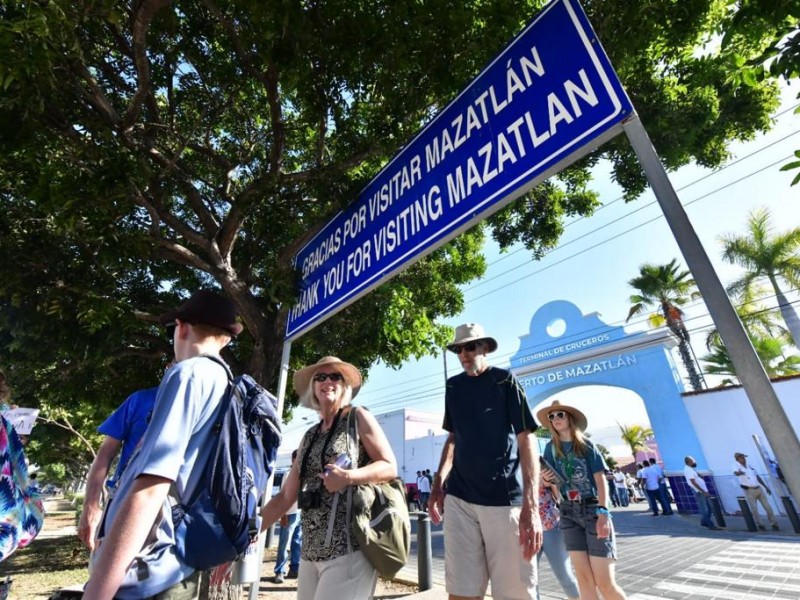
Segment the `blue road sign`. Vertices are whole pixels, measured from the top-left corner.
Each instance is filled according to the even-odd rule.
[[[572,0],[558,0],[548,5],[488,66],[371,181],[350,206],[329,222],[296,256],[295,264],[302,274],[301,294],[288,319],[286,337],[293,339],[457,235],[620,132],[622,121],[634,111],[580,5]]]

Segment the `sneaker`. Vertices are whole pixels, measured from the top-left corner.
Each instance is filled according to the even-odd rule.
[[[772,526],[772,530],[780,530],[780,528],[778,524],[773,524]]]
[[[284,582],[284,575],[281,573],[279,573],[274,576],[273,581],[276,584],[283,584]]]
[[[286,577],[288,579],[297,579],[298,577],[298,571],[294,570],[289,570],[289,571]]]
[[[766,527],[764,525],[760,524],[757,525],[758,529],[762,531],[766,531]]]

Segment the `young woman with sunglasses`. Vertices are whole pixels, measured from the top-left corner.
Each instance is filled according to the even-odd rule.
[[[351,408],[351,401],[360,389],[362,381],[360,373],[356,367],[330,355],[294,373],[293,383],[302,406],[319,411],[321,421],[307,431],[300,444],[297,457],[279,493],[271,499],[262,512],[264,529],[278,520],[294,502],[298,502],[303,533],[297,595],[298,600],[321,600],[331,598],[366,600],[372,597],[377,579],[376,571],[361,552],[352,536],[347,518],[347,486],[390,481],[396,477],[396,460],[386,437],[377,421],[367,410]],[[355,449],[347,429],[348,413],[355,410],[360,444]]]
[[[605,476],[606,463],[593,443],[584,436],[588,423],[584,414],[576,408],[562,404],[557,400],[537,412],[537,420],[549,428],[553,437],[545,449],[543,456],[556,472],[543,468],[543,477],[548,481],[554,481],[557,475],[561,477],[560,527],[577,578],[581,600],[599,600],[598,591],[605,600],[620,600],[628,597],[615,581],[614,562],[616,558],[616,546],[612,518],[608,508],[607,486]]]

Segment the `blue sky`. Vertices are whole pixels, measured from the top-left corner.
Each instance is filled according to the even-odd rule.
[[[460,315],[445,322],[453,327],[465,322],[479,322],[499,344],[499,350],[490,356],[490,363],[504,368],[519,346],[518,338],[526,333],[531,318],[537,308],[552,300],[569,300],[585,313],[598,312],[601,319],[610,324],[623,324],[630,306],[628,280],[637,275],[639,267],[644,262],[663,264],[675,258],[686,264],[650,190],[632,203],[624,204],[618,187],[611,180],[608,164],[599,164],[595,174],[595,185],[604,206],[589,218],[570,221],[558,247],[540,261],[533,261],[529,252],[518,246],[503,254],[492,244],[487,249],[488,269],[484,277],[464,287],[466,309]],[[724,285],[741,275],[738,268],[721,261],[720,234],[744,232],[747,215],[756,207],[768,207],[778,232],[800,225],[800,186],[789,187],[794,174],[778,171],[800,147],[800,117],[791,110],[797,103],[795,88],[786,88],[772,131],[752,141],[733,145],[730,166],[713,171],[690,165],[670,174],[670,178],[686,211]],[[402,408],[443,411],[444,369],[442,355],[408,362],[398,371],[375,364],[356,402],[379,414]],[[616,422],[648,425],[642,401],[636,395],[621,389],[583,387],[558,396],[586,411],[594,438],[609,447],[613,454],[626,454],[619,440]],[[704,338],[712,322],[701,300],[685,309],[697,356],[705,353]],[[314,412],[297,408],[293,421],[286,424],[283,450],[289,451],[297,446],[304,430],[318,418]],[[460,370],[456,356],[447,355],[447,371],[451,376]],[[630,332],[648,328],[642,319],[633,318],[626,330]],[[799,300],[800,296],[794,291],[789,300]]]

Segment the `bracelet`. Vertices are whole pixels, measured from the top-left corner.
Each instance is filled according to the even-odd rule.
[[[604,507],[597,507],[596,510],[596,514],[601,515],[605,515],[609,518],[611,518],[611,515],[608,509]]]

